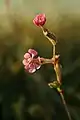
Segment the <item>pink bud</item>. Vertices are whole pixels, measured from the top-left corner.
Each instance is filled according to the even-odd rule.
[[[36,15],[37,16],[33,19],[33,23],[38,26],[43,26],[44,25],[46,21],[46,17],[45,14],[40,14]]]

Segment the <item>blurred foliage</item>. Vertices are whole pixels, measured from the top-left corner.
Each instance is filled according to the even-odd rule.
[[[4,3],[1,4],[0,15],[0,112],[0,120],[56,120],[68,120],[65,110],[58,93],[57,93],[55,89],[50,89],[47,84],[52,81],[55,80],[55,74],[52,65],[46,65],[42,66],[40,70],[33,74],[30,74],[26,73],[22,64],[23,56],[26,51],[30,48],[33,48],[38,51],[39,55],[45,57],[50,58],[52,55],[52,47],[50,43],[46,39],[43,35],[41,30],[33,25],[32,20],[34,17],[35,13],[41,12],[45,12],[47,17],[47,21],[46,26],[48,28],[53,32],[55,33],[58,39],[58,43],[56,47],[56,54],[58,54],[59,53],[61,57],[62,71],[63,78],[62,83],[63,81],[64,96],[69,108],[69,110],[73,119],[74,120],[80,120],[80,64],[80,29],[80,18],[78,14],[76,12],[78,9],[77,8],[74,14],[74,12],[72,13],[66,12],[66,10],[64,7],[60,7],[64,10],[60,9],[60,8],[58,0],[54,1],[49,0],[46,2],[46,6],[42,5],[45,4],[45,0],[44,1],[35,1],[33,4],[32,1],[24,0],[16,1],[8,4],[4,4],[8,1],[10,0],[4,0]],[[40,7],[40,2],[41,2],[42,7]],[[69,0],[68,2],[69,7],[70,7]],[[78,5],[77,2],[76,0],[76,4]],[[64,6],[66,5],[61,5]]]

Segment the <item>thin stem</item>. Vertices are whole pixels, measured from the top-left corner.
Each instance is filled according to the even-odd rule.
[[[53,59],[55,56],[55,45],[53,45]]]
[[[52,34],[50,34],[48,30],[45,29],[47,31],[44,31],[44,29],[42,26],[40,26],[42,30],[44,35],[46,36],[44,37],[47,37],[50,42],[52,43],[53,47],[53,57],[55,60],[53,63],[54,65],[54,69],[56,74],[57,80],[57,81],[61,86],[61,77],[62,79],[61,75],[61,71],[59,63],[59,58],[56,62],[55,56],[55,47],[56,43],[55,45],[54,40],[52,37]],[[60,88],[57,88],[58,92],[59,92],[63,103],[66,111],[69,118],[69,120],[72,120],[67,106],[63,95],[61,91],[60,93]],[[43,64],[51,62],[51,61],[46,60],[46,62],[43,62]],[[51,36],[45,34],[48,34],[48,32]]]
[[[57,82],[61,85],[62,84],[61,81],[62,77],[61,68],[59,62],[59,55],[57,59],[55,54],[55,60],[53,64],[54,64],[54,68],[56,75]]]
[[[44,35],[51,43],[53,47],[53,57],[55,57],[55,44],[56,46],[55,38],[53,37],[55,37],[53,33],[52,35],[52,33],[47,30],[49,29],[47,29],[42,26],[39,27],[42,29]]]
[[[66,102],[64,98],[64,96],[62,92],[59,92],[63,103],[68,116],[69,120],[73,120],[71,118],[71,116],[68,109]]]
[[[41,58],[40,57],[41,65],[45,64],[52,63],[55,61],[53,59]]]
[[[54,44],[54,41],[50,40],[49,40],[51,43],[53,47],[52,46],[53,52],[53,58],[55,58],[55,50],[56,46],[55,48],[56,44]]]

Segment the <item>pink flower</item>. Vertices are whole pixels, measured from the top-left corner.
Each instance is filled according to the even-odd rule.
[[[33,19],[33,23],[38,26],[43,26],[44,25],[46,21],[46,17],[45,14],[40,14],[36,15],[37,16]]]
[[[29,49],[27,53],[25,53],[23,62],[25,70],[29,72],[29,73],[33,73],[38,69],[41,67],[40,57],[37,57],[38,54],[37,51],[36,51],[33,49]]]

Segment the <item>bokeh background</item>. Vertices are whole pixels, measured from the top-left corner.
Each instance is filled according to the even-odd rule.
[[[46,65],[42,66],[40,70],[33,74],[26,73],[23,66],[22,62],[24,53],[30,48],[33,48],[38,51],[39,55],[47,58],[51,58],[52,54],[52,47],[49,41],[43,36],[42,32],[39,28],[34,25],[32,21],[35,15],[39,13],[45,13],[47,18],[46,27],[50,30],[56,34],[58,41],[56,48],[56,54],[60,54],[60,61],[62,65],[62,75],[63,79],[62,80],[63,84],[62,87],[64,90],[64,96],[68,106],[71,115],[73,120],[80,120],[80,0],[0,0],[0,120],[68,120],[68,118],[61,100],[59,95],[55,89],[50,89],[47,84],[55,79],[55,74],[52,65]]]

